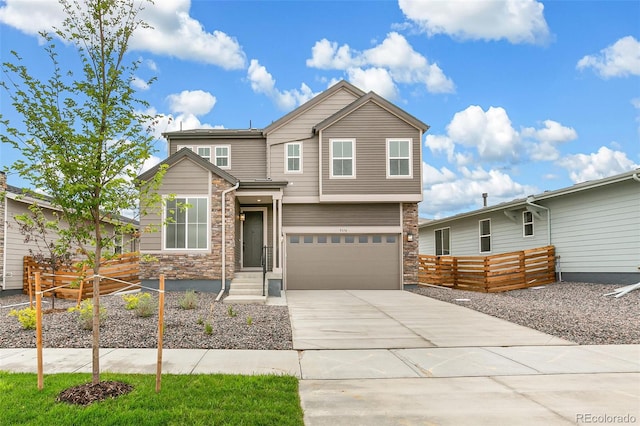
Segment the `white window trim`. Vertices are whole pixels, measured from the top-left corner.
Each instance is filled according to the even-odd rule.
[[[449,227],[445,227],[443,228],[439,228],[434,230],[434,241],[438,231],[440,231],[449,230],[448,234],[449,236],[448,240],[449,249],[449,253],[447,254],[437,254],[437,244],[435,245],[434,250],[436,256],[450,256],[451,254],[451,228]]]
[[[230,169],[231,167],[231,145],[214,145],[216,146],[212,146],[212,159],[213,159],[212,163],[221,169]],[[227,150],[228,155],[224,156],[218,157],[216,152],[217,148],[226,148]],[[219,158],[226,158],[228,159],[227,164],[227,166],[218,166],[217,163],[217,159]]]
[[[166,202],[169,197],[168,195],[163,196],[162,223],[163,223],[161,236],[162,240],[162,250],[172,252],[204,252],[209,251],[211,243],[211,225],[210,202],[210,198],[208,195],[198,194],[185,195],[182,194],[171,197],[174,199],[181,199],[196,198],[205,199],[207,203],[207,221],[207,244],[206,248],[166,248],[167,209]]]
[[[329,155],[330,179],[356,179],[356,138],[329,138]],[[351,142],[352,146],[352,158],[351,156],[352,164],[352,175],[334,175],[333,166],[333,142]]]
[[[413,143],[412,138],[386,138],[386,177],[389,179],[413,179],[413,165],[412,167],[413,159]],[[391,141],[400,141],[409,143],[409,158],[408,156],[409,164],[409,175],[390,175],[390,159],[391,161],[389,146]],[[399,159],[403,159],[406,157],[396,157]]]
[[[491,253],[493,248],[492,236],[491,227],[491,219],[481,219],[478,223],[479,238],[478,243],[479,241],[479,252],[482,253]],[[483,237],[487,237],[489,238],[490,250],[486,251],[482,251],[482,239]],[[482,232],[482,222],[486,221],[490,222],[489,223],[489,234],[483,235]]]
[[[523,221],[522,234],[524,238],[529,238],[534,237],[535,233],[535,227],[534,223],[535,219],[533,214],[525,210],[526,211],[523,211],[522,217]],[[531,225],[532,233],[529,235],[526,234],[526,225],[527,225],[529,224]],[[525,218],[527,213],[531,214],[531,221],[526,223]]]
[[[284,172],[288,174],[298,174],[303,173],[303,146],[302,142],[292,142],[290,143],[286,143],[284,147],[284,158],[285,156]],[[290,157],[288,153],[288,147],[291,145],[299,145],[299,157],[293,157],[295,156]],[[299,158],[299,170],[289,170],[289,164],[288,160],[291,158]]]

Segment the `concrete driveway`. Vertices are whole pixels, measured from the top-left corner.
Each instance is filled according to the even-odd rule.
[[[302,350],[319,349],[375,349],[453,347],[567,345],[574,343],[522,326],[465,308],[405,291],[361,290],[300,290],[286,292],[292,329],[294,349]]]

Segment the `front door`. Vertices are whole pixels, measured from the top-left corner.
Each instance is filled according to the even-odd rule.
[[[245,220],[243,223],[243,267],[260,267],[263,243],[263,211],[245,211]]]

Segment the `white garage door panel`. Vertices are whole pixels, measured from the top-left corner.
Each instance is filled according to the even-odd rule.
[[[287,289],[400,289],[400,263],[399,235],[373,234],[375,235],[287,235],[286,282]]]

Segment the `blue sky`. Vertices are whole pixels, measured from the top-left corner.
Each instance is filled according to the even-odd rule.
[[[166,145],[159,135],[165,131],[209,127],[239,128],[264,127],[342,78],[367,91],[373,90],[431,126],[422,141],[424,201],[420,205],[420,217],[437,218],[481,207],[483,191],[489,193],[489,205],[620,173],[640,167],[640,1],[404,1],[219,1],[157,0],[142,15],[154,28],[135,36],[129,59],[142,58],[141,81],[156,76],[158,80],[150,87],[139,84],[140,95],[151,103],[152,111],[164,117],[156,130],[158,151],[148,166],[166,157]],[[47,79],[51,70],[36,32],[61,23],[62,14],[57,2],[48,0],[0,0],[0,59],[7,62],[11,49],[20,53],[36,75]],[[18,126],[19,121],[4,92],[0,94],[0,113]],[[8,167],[21,153],[0,145],[0,167]],[[62,49],[66,64],[73,64],[73,51]],[[28,185],[10,173],[9,183],[18,186]]]

